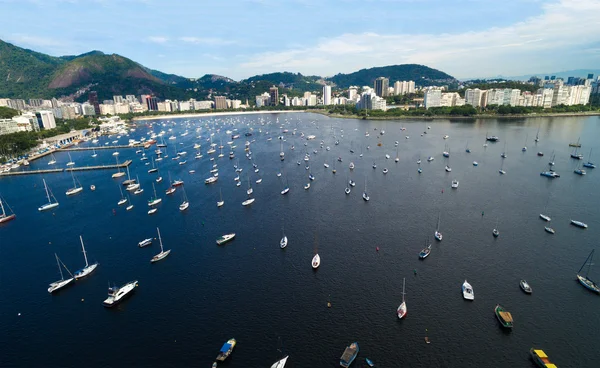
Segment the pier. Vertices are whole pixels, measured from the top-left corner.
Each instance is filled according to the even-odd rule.
[[[132,162],[132,160],[128,160],[120,164],[91,166],[71,167],[65,169],[61,168],[54,169],[38,170],[28,170],[16,171],[4,173],[0,173],[0,177],[9,176],[27,175],[34,174],[41,174],[56,173],[76,171],[102,170],[110,169],[127,168]]]
[[[55,152],[72,151],[80,151],[99,150],[106,149],[104,150],[113,149],[121,149],[136,148],[140,148],[144,146],[142,145],[121,145],[117,146],[109,146],[87,147],[80,147],[60,148],[55,150]]]

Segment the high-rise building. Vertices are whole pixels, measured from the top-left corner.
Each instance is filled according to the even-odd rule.
[[[408,81],[408,88],[407,93],[412,94],[416,93],[415,92],[415,82],[413,81]]]
[[[428,89],[424,96],[424,104],[426,109],[429,109],[431,107],[437,107],[441,106],[441,102],[442,92],[440,89]]]
[[[40,130],[43,129],[52,129],[56,127],[55,118],[54,119],[54,114],[50,111],[42,110],[44,111],[39,111],[35,113],[38,123]]]
[[[591,73],[587,75],[587,79],[593,79],[594,75],[595,74]]]
[[[227,108],[227,104],[226,97],[224,96],[215,96],[215,109],[222,110],[228,109]]]
[[[269,89],[270,100],[269,102],[271,106],[276,106],[279,104],[278,87],[274,86]]]
[[[354,102],[357,98],[357,92],[358,88],[354,86],[351,86],[348,91],[348,99],[350,100],[354,100]]]
[[[389,81],[389,79],[384,77],[380,77],[375,80],[374,84],[375,94],[380,97],[384,97],[388,95]]]
[[[38,107],[42,106],[43,102],[43,99],[29,99],[29,105],[32,107]]]
[[[138,102],[138,101],[135,95],[126,95],[126,101],[130,103]]]
[[[115,104],[119,104],[123,103],[124,100],[122,96],[118,95],[114,95],[113,98],[113,100]]]
[[[96,91],[90,91],[88,95],[88,102],[93,106],[95,111],[95,115],[100,115],[100,108],[98,100],[98,96]],[[54,106],[54,98],[53,100],[53,108]]]
[[[330,105],[331,105],[331,86],[327,86],[327,85],[323,87],[323,105],[327,106]]]
[[[482,90],[481,90],[477,88],[475,89],[467,89],[465,92],[465,103],[474,107],[480,107],[481,105]]]
[[[146,96],[146,104],[149,111],[158,111],[158,101],[156,97],[152,96]]]

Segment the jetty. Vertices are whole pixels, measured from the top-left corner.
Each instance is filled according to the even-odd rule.
[[[71,167],[65,169],[61,168],[54,169],[38,170],[31,170],[13,171],[5,173],[0,173],[0,177],[9,176],[40,174],[56,173],[76,171],[102,170],[109,169],[115,169],[128,167],[132,162],[132,160],[127,160],[120,164],[106,165],[89,166]]]
[[[91,150],[114,149],[114,150],[119,149],[140,148],[144,146],[142,145],[117,145],[119,146],[114,146],[82,147],[78,147],[60,148],[55,150],[55,152],[70,151],[87,151]]]

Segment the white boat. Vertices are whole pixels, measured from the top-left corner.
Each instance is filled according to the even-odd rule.
[[[580,221],[572,220],[570,220],[570,223],[575,226],[582,228],[587,228],[588,226],[588,225]]]
[[[147,214],[150,215],[151,215],[157,212],[158,210],[158,208],[150,208],[152,209],[148,210]]]
[[[161,237],[160,232],[158,227],[157,226],[157,231],[159,239],[159,241],[161,252],[153,256],[150,262],[153,263],[157,262],[165,258],[170,254],[171,250],[164,251]]]
[[[443,237],[441,232],[439,232],[440,221],[441,215],[441,211],[438,217],[438,222],[436,230],[434,234],[435,239],[439,241],[442,241]]]
[[[68,152],[69,160],[69,162],[65,165],[67,166],[71,166],[75,165],[75,162],[73,162],[71,157],[70,152]]]
[[[282,223],[282,235],[283,235],[280,241],[280,248],[283,249],[287,246],[288,242],[288,239],[286,235],[285,236],[284,227],[284,223]]]
[[[447,172],[451,172],[452,170],[447,164],[445,167],[445,171]]]
[[[548,226],[546,228],[545,226],[545,231],[551,234],[555,234],[555,230],[552,228]]]
[[[248,198],[248,199],[242,202],[243,207],[244,206],[247,206],[253,203],[254,203],[255,199],[256,198]]]
[[[403,280],[402,303],[400,305],[397,309],[397,315],[399,319],[401,319],[405,317],[407,313],[407,306],[405,300],[405,277]]]
[[[58,206],[59,204],[56,199],[47,185],[45,181],[45,179],[43,179],[43,181],[47,195],[48,203],[45,204],[38,208],[39,211],[44,211],[49,210]],[[51,199],[51,196],[54,200],[54,203]]]
[[[109,287],[108,292],[108,298],[103,301],[103,305],[106,307],[112,307],[116,305],[132,292],[133,292],[138,285],[138,281],[136,280],[128,283],[120,287],[112,286],[114,287]]]
[[[329,164],[325,163],[324,162],[324,166],[325,168],[329,168]]]
[[[78,186],[74,176],[73,171],[71,171],[72,179],[73,179],[74,187],[69,189],[66,191],[66,195],[69,196],[74,195],[83,191],[83,187],[80,185]]]
[[[224,205],[224,202],[222,198],[222,192],[220,188],[220,201],[217,202],[217,207],[220,207]]]
[[[367,192],[367,181],[365,177],[365,188],[363,192],[362,197],[364,201],[369,201],[370,199],[370,198]]]
[[[317,269],[320,265],[321,259],[320,261],[320,256],[317,254],[316,253],[312,260],[311,264],[313,269]]]
[[[0,218],[0,224],[5,223],[12,220],[16,218],[16,216],[14,212],[6,202],[3,202],[1,196],[0,199],[0,211],[1,209]],[[7,206],[11,212],[11,214],[7,214],[7,213],[4,207],[4,203],[6,203]]]
[[[545,221],[549,222],[550,220],[551,222],[551,218],[549,216],[542,214],[540,214],[539,217]]]
[[[51,293],[60,289],[72,282],[74,280],[73,276],[70,272],[58,257],[55,252],[55,256],[61,277],[61,279],[57,281],[53,282],[49,284],[48,292]],[[63,275],[62,270],[61,264],[65,269],[71,276],[71,278],[65,279]]]
[[[462,286],[462,288],[463,298],[467,300],[474,300],[474,292],[471,285],[465,280]]]
[[[271,367],[272,368],[284,368],[286,363],[289,356],[285,356],[285,357],[274,363]]]
[[[453,180],[451,186],[451,187],[456,189],[456,187],[457,189],[459,185],[459,181],[457,180]]]
[[[138,244],[139,247],[144,247],[151,244],[153,240],[153,238],[148,238],[141,241]]]
[[[162,201],[162,199],[157,197],[156,191],[154,183],[152,183],[153,187],[154,195],[149,201],[148,199],[148,206],[150,207],[154,206],[158,204]],[[155,210],[153,213],[156,212]]]
[[[182,185],[182,192],[183,200],[181,204],[179,205],[179,209],[180,211],[184,211],[188,209],[189,207],[189,201],[186,195],[184,187]]]
[[[434,159],[435,158],[431,156],[429,157],[428,157],[427,161],[430,162],[432,162]]]
[[[52,152],[51,154],[51,159],[48,163],[48,165],[52,165],[56,164],[57,161],[56,160]]]
[[[212,176],[204,180],[205,184],[211,184],[217,181],[218,179],[218,177],[216,176]]]
[[[98,264],[97,262],[91,265],[88,263],[87,254],[85,250],[84,243],[82,239],[82,236],[80,236],[80,239],[85,261],[85,267],[75,272],[74,275],[75,279],[79,279],[84,277],[88,275],[94,271],[97,268]]]

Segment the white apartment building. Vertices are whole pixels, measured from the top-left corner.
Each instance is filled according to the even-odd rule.
[[[348,100],[351,100],[356,101],[358,97],[358,92],[357,94],[358,88],[359,87],[351,86],[348,91]]]
[[[44,110],[43,111],[39,111],[35,113],[38,123],[39,127],[45,129],[51,129],[56,128],[56,124],[54,115],[52,111]]]
[[[323,89],[323,105],[327,106],[332,104],[331,99],[331,86],[324,86]]]
[[[431,107],[440,107],[441,105],[442,91],[441,89],[433,89],[433,88],[427,90],[424,96],[424,104],[426,109],[429,109]]]
[[[178,110],[181,111],[187,111],[191,110],[191,105],[190,101],[180,101],[179,103]]]
[[[482,93],[483,91],[477,88],[475,89],[466,89],[465,92],[465,103],[474,107],[481,107],[482,105]]]

